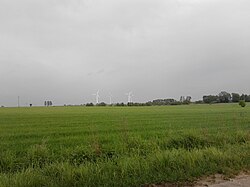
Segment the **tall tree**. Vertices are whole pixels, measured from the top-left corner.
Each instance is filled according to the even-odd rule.
[[[213,103],[218,103],[219,101],[219,97],[217,96],[211,95],[207,95],[209,96],[203,96],[203,102],[206,103],[210,104]]]
[[[219,101],[222,103],[227,103],[231,101],[231,94],[224,91],[223,91],[219,93]]]
[[[240,100],[240,95],[237,93],[232,93],[232,102],[239,102]]]
[[[250,102],[250,95],[246,95],[245,97],[245,101],[248,102]]]
[[[187,96],[186,99],[187,102],[191,102],[192,97],[191,96]]]
[[[245,100],[245,95],[243,93],[240,97],[240,100]]]
[[[185,100],[185,96],[181,96],[180,98],[180,102],[184,102]]]

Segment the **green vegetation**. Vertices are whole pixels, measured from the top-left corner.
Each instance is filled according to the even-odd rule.
[[[246,106],[246,102],[244,100],[240,100],[239,103],[239,104],[241,107],[245,107]]]
[[[202,103],[210,104],[219,103],[231,103],[229,102],[237,103],[241,100],[246,102],[250,102],[250,95],[244,94],[233,93],[231,94],[225,91],[220,92],[218,95],[207,95],[203,96],[203,101]],[[199,102],[201,101],[196,101],[196,103]]]
[[[238,171],[250,168],[250,107],[241,108],[238,104],[226,104],[204,105],[159,106],[145,107],[60,107],[16,108],[0,108],[0,187],[65,186],[139,186],[150,183],[191,181],[201,176],[216,173],[222,173],[231,174]]]

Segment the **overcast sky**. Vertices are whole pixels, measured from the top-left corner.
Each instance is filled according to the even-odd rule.
[[[204,94],[216,94],[223,90],[231,92],[250,93],[250,0],[70,0],[0,0],[0,105],[13,106],[17,105],[17,96],[20,96],[22,105],[32,103],[36,105],[43,105],[44,100],[51,100],[56,104],[77,104],[89,102],[94,102],[93,93],[100,89],[100,101],[109,102],[108,94],[112,93],[114,102],[127,102],[126,92],[132,91],[134,95],[133,101],[141,102],[159,98],[173,98],[178,99],[182,95],[191,95],[194,100],[201,99]]]

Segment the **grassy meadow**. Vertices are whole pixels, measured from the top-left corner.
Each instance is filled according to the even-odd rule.
[[[218,104],[212,105],[161,106],[155,107],[42,107],[20,108],[0,108],[0,187],[24,187],[47,186],[56,187],[67,186],[140,186],[148,184],[166,182],[177,182],[192,181],[199,177],[216,173],[232,174],[238,171],[250,170],[250,104],[243,108],[236,104]]]

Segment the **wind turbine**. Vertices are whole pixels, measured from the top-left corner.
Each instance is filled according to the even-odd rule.
[[[131,103],[132,101],[132,96],[133,96],[131,91],[128,93],[125,94],[128,96],[128,103]]]
[[[99,104],[99,97],[100,99],[99,93],[99,89],[96,94],[94,94],[92,95],[96,96],[96,104]]]
[[[110,101],[110,105],[112,105],[112,94],[110,92],[109,97]]]
[[[20,107],[20,96],[18,96],[18,107]]]
[[[132,99],[134,95],[132,93],[131,91],[130,100],[131,104],[133,102]]]

